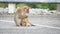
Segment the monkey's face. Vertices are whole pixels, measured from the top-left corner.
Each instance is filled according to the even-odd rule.
[[[28,7],[24,7],[23,9],[27,14],[29,12],[29,8]]]

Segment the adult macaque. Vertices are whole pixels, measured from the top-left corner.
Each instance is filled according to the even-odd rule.
[[[17,9],[17,10],[14,16],[14,20],[17,26],[31,26],[32,25],[28,20],[28,15],[25,13],[28,13],[29,9],[27,6],[23,6],[22,8]]]

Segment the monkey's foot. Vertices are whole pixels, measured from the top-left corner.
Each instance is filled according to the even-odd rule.
[[[17,24],[15,25],[19,27],[21,25],[17,25]]]
[[[35,26],[29,23],[20,23],[21,26],[26,26],[30,27],[31,26]]]

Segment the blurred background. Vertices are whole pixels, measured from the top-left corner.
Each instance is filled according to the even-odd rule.
[[[6,14],[10,13],[9,14],[11,13],[14,14],[14,12],[15,12],[17,8],[24,7],[22,6],[27,5],[29,8],[29,14],[35,15],[36,14],[37,15],[46,14],[44,15],[49,14],[56,14],[57,13],[56,9],[57,11],[57,4],[53,4],[49,3],[51,4],[47,3],[0,3],[0,14],[4,14],[2,13]]]

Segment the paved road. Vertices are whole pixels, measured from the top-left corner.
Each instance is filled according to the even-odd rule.
[[[60,15],[49,15],[49,16],[46,16],[46,15],[45,16],[29,16],[29,20],[32,24],[35,24],[36,26],[32,26],[32,27],[21,27],[21,26],[20,27],[16,27],[13,20],[13,16],[6,16],[5,14],[4,16],[0,16],[0,32],[1,34],[20,34],[21,33],[21,34],[60,34]],[[5,16],[5,17],[4,17]]]
[[[47,16],[48,15],[44,16],[29,16],[29,21],[33,24],[46,25],[53,26],[60,27],[60,15],[51,15]],[[3,21],[10,22],[14,20],[13,17],[14,16],[9,16],[3,15],[5,16],[0,16],[0,21]]]

